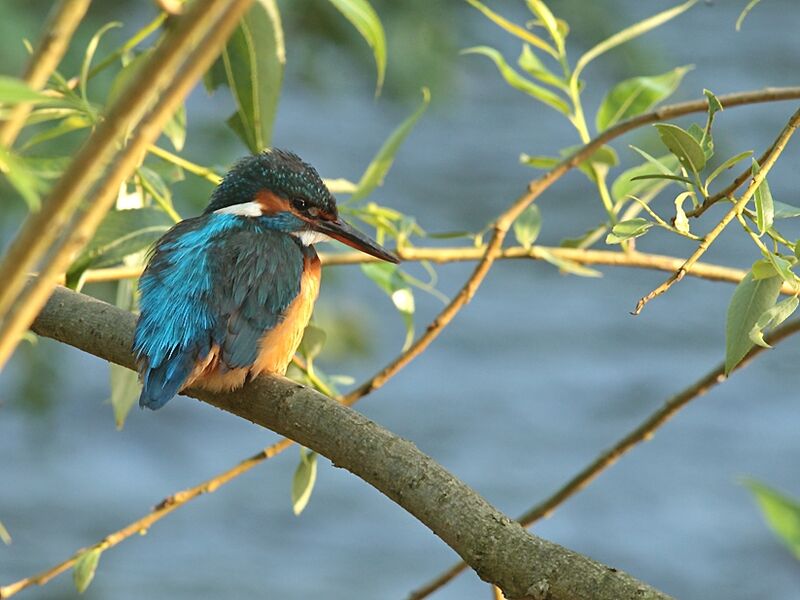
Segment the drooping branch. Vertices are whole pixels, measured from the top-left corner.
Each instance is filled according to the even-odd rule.
[[[336,465],[347,469],[363,479],[415,516],[461,556],[484,579],[499,586],[509,598],[560,598],[591,597],[601,599],[667,599],[666,595],[637,581],[628,575],[532,535],[493,507],[409,442],[394,435],[354,411],[303,386],[281,377],[260,377],[238,391],[220,394],[191,389],[188,394],[293,439],[327,457]],[[128,368],[134,367],[130,350],[135,316],[113,306],[58,287],[32,327],[36,333],[58,340]],[[10,595],[4,587],[0,598]]]

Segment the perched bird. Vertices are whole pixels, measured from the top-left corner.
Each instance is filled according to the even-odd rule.
[[[235,389],[262,372],[284,374],[300,342],[318,294],[321,268],[313,244],[332,238],[385,261],[399,262],[395,256],[339,218],[335,200],[314,169],[291,152],[275,149],[242,159],[230,170],[212,194],[209,205],[200,216],[183,220],[170,229],[155,245],[139,284],[141,310],[132,344],[143,384],[139,405],[157,410],[184,388],[193,385],[216,391]]]

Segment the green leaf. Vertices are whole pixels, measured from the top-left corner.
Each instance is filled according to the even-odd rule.
[[[779,219],[792,218],[800,216],[800,208],[781,202],[773,200],[774,219]]]
[[[521,54],[518,60],[518,66],[531,76],[542,82],[564,90],[568,89],[567,84],[564,79],[552,73],[533,52],[528,44],[524,44]]]
[[[526,0],[528,6],[531,11],[539,20],[545,28],[558,49],[559,54],[564,54],[566,32],[563,30],[558,21],[545,3],[541,0]]]
[[[691,195],[687,192],[685,192],[680,194],[675,198],[674,203],[676,210],[676,216],[673,223],[676,230],[682,233],[690,233],[690,227],[689,222],[683,207],[683,202]]]
[[[537,238],[540,232],[542,223],[539,207],[535,204],[530,204],[513,223],[513,228],[515,236],[519,244],[528,249],[530,248]]]
[[[102,38],[109,30],[122,27],[122,22],[109,22],[100,28],[91,39],[84,54],[78,84],[81,96],[84,102],[89,105],[87,89],[90,67],[98,46]]]
[[[220,58],[204,77],[206,88],[214,92],[221,84],[229,87],[237,105],[237,112],[229,118],[228,124],[254,154],[269,146],[279,97],[285,63],[284,39],[280,16],[275,0],[257,0],[229,40]]]
[[[769,526],[793,554],[800,561],[800,503],[776,490],[754,480],[748,479],[743,482],[754,495]]]
[[[632,179],[632,181],[651,180],[649,179],[665,180],[676,181],[693,185],[693,181],[685,177],[674,175],[653,173],[649,174],[639,175]]]
[[[52,99],[40,93],[33,90],[23,81],[19,79],[7,76],[0,75],[0,104],[6,104],[10,105],[14,104],[30,102],[44,102]]]
[[[316,479],[317,473],[317,454],[310,450],[301,447],[300,452],[300,461],[295,471],[293,478],[291,492],[291,498],[294,515],[299,515],[307,505],[310,499]]]
[[[758,280],[754,279],[752,273],[748,273],[737,286],[732,297],[727,313],[726,324],[726,341],[725,374],[729,374],[747,354],[753,346],[753,341],[748,336],[761,315],[775,304],[783,282],[781,277],[775,276]]]
[[[792,296],[776,304],[772,307],[766,310],[758,319],[753,327],[748,334],[750,339],[753,343],[766,348],[772,347],[765,341],[763,336],[766,329],[773,329],[779,325],[795,312],[800,302],[797,296]]]
[[[687,130],[687,131],[700,145],[703,150],[706,163],[713,155],[714,145],[711,133],[711,126],[709,121],[708,129],[704,129],[695,123],[691,124]]]
[[[0,171],[25,201],[30,211],[38,211],[41,205],[41,196],[47,188],[45,182],[33,172],[25,159],[0,145]]]
[[[66,277],[68,285],[75,286],[84,270],[90,268],[98,268],[118,264],[125,257],[147,248],[167,231],[173,224],[171,220],[163,211],[153,208],[110,211],[101,223],[93,238],[70,267]]]
[[[430,91],[426,88],[422,88],[422,104],[392,132],[368,166],[358,183],[357,188],[349,200],[354,201],[367,197],[377,187],[382,185],[384,178],[392,166],[396,154],[403,142],[412,130],[419,119],[425,112],[430,102]]]
[[[554,167],[562,161],[561,158],[545,156],[533,156],[523,153],[520,156],[520,162],[525,165],[532,167],[532,168],[548,170]]]
[[[180,152],[184,147],[186,136],[186,112],[185,105],[181,105],[175,113],[171,117],[166,124],[163,131],[164,135],[169,139],[176,151]]]
[[[761,259],[754,262],[751,268],[752,275],[754,280],[758,280],[770,278],[780,275],[771,261],[767,259]]]
[[[640,179],[636,179],[644,175],[651,175],[657,172],[672,175],[678,166],[678,162],[674,155],[669,154],[658,158],[649,157],[656,163],[648,162],[626,170],[616,178],[611,187],[611,193],[614,200],[618,202],[632,195],[636,196],[641,195],[643,191],[653,187],[653,183]]]
[[[760,234],[762,234],[773,225],[774,219],[774,203],[768,183],[765,177],[756,189],[754,193],[754,200],[756,208],[756,223],[759,229]],[[760,170],[757,162],[754,160],[751,171],[754,177]]]
[[[740,31],[742,25],[745,19],[749,13],[761,0],[750,0],[746,6],[742,11],[738,17],[735,26],[736,31]]]
[[[541,49],[557,59],[559,56],[557,51],[540,37],[532,33],[526,29],[509,21],[500,15],[496,13],[477,0],[466,0],[469,4],[480,11],[491,21],[513,35],[532,45]]]
[[[699,0],[690,0],[681,4],[636,23],[620,31],[593,47],[580,57],[571,76],[576,80],[585,67],[593,60],[612,49],[644,34],[678,16],[693,6]]]
[[[555,93],[523,77],[508,65],[501,53],[494,49],[486,46],[479,46],[463,50],[461,54],[477,54],[486,56],[494,62],[504,79],[510,86],[531,96],[565,115],[569,115],[571,110],[567,102]]]
[[[606,238],[606,244],[614,244],[643,235],[656,224],[643,218],[637,217],[616,224]]]
[[[770,252],[765,254],[766,259],[773,267],[778,275],[786,282],[791,283],[795,282],[796,278],[792,270],[792,262],[781,256]]]
[[[721,103],[715,94],[708,89],[704,89],[703,92],[707,99],[708,105],[708,114],[709,122],[713,121],[713,119],[717,112],[723,111],[723,107]]]
[[[404,275],[397,265],[381,262],[379,263],[363,263],[361,268],[365,275],[378,285],[390,298],[403,319],[406,329],[406,336],[403,346],[403,350],[407,349],[413,341],[414,331],[413,315],[415,311],[415,305],[413,293]]]
[[[98,548],[85,550],[77,559],[73,568],[73,579],[75,587],[79,593],[83,593],[89,586],[93,580],[102,550]]]
[[[655,126],[663,143],[678,159],[682,166],[692,173],[699,173],[705,165],[706,159],[703,149],[698,141],[689,133],[676,125],[670,124],[656,124]]]
[[[94,123],[90,117],[83,113],[75,113],[63,119],[56,125],[44,129],[33,135],[24,143],[23,148],[28,149],[45,141],[57,138],[75,131],[86,128],[91,127]]]
[[[359,32],[368,44],[372,48],[377,69],[376,97],[380,94],[384,80],[387,56],[385,33],[379,17],[367,0],[329,0],[350,22]]]
[[[710,184],[710,183],[726,170],[730,169],[744,159],[752,155],[754,151],[745,151],[729,158],[712,171],[706,180],[705,185],[707,188]]]
[[[595,168],[598,166],[612,167],[619,164],[619,159],[615,150],[611,146],[605,145],[596,150],[591,156],[577,165],[577,167],[590,181],[595,182],[596,180]],[[566,158],[582,148],[581,146],[570,146],[562,149],[559,153],[562,158]]]
[[[556,267],[563,272],[586,277],[602,277],[602,273],[598,271],[571,260],[559,257],[544,249],[540,249],[539,253],[543,260]]]
[[[623,81],[610,90],[603,100],[596,116],[596,126],[598,133],[622,120],[627,119],[646,112],[658,103],[667,98],[676,90],[685,75],[692,67],[678,67],[666,73],[657,76],[637,77]]]
[[[326,332],[322,329],[310,323],[306,328],[303,335],[301,346],[303,354],[307,360],[312,360],[318,356],[324,347],[327,337]]]
[[[130,410],[135,404],[141,392],[141,385],[136,372],[112,363],[109,366],[109,373],[111,393],[110,400],[113,410],[116,428],[120,430],[123,428],[126,418]]]

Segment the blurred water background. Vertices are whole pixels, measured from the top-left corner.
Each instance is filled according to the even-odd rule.
[[[629,314],[637,299],[665,278],[663,273],[607,268],[602,280],[563,276],[546,263],[498,262],[474,300],[428,351],[357,409],[416,444],[508,514],[517,515],[548,495],[669,397],[715,366],[723,357],[725,312],[733,286],[687,279],[634,318]],[[388,90],[375,101],[372,56],[350,27],[322,2],[305,1],[285,10],[288,67],[273,143],[297,151],[325,176],[357,178],[390,130],[417,106],[420,85],[431,85],[434,103],[404,146],[377,200],[415,216],[427,231],[478,230],[517,196],[535,172],[518,164],[518,153],[547,154],[578,141],[570,127],[521,93],[507,88],[486,58],[456,55],[464,47],[488,43],[515,59],[520,46],[462,2],[375,3],[389,35]],[[698,401],[533,530],[542,536],[629,572],[680,599],[800,598],[799,564],[770,533],[739,477],[751,476],[800,497],[797,374],[800,345],[792,339]],[[0,549],[0,582],[7,583],[45,568],[136,518],[173,491],[196,484],[276,440],[273,434],[185,397],[157,413],[133,411],[122,431],[114,430],[105,363],[43,338],[35,347],[23,346],[0,380],[0,518],[15,540]],[[417,521],[358,479],[322,460],[315,493],[302,517],[292,516],[289,492],[298,452],[291,450],[166,518],[146,534],[105,553],[86,598],[401,598],[455,560],[454,554]],[[733,24],[745,1],[726,0],[698,6],[676,21],[594,63],[587,74],[586,106],[597,107],[603,91],[621,79],[695,63],[674,100],[697,98],[705,86],[717,94],[797,83],[800,12],[792,0],[763,1],[737,34]],[[354,267],[327,269],[317,316],[325,326],[343,316],[319,364],[328,372],[364,378],[398,354],[404,327],[385,296]],[[669,2],[563,0],[550,5],[572,25],[572,55],[636,20],[667,7]],[[544,227],[540,243],[554,245],[603,219],[596,194],[580,174],[571,174],[540,198]],[[231,110],[228,97],[197,91],[190,100],[188,157],[205,164],[225,166],[246,151],[221,125]],[[791,102],[730,109],[716,123],[718,157],[767,147],[794,109]],[[50,2],[5,2],[2,7],[2,72],[15,73],[21,32],[33,39]],[[706,260],[746,268],[759,256],[733,227],[708,253]],[[799,204],[796,139],[769,178],[776,199]],[[111,4],[98,3],[80,35],[85,41],[102,22],[120,17],[129,32],[152,16],[151,8],[128,2],[124,19]],[[437,594],[436,599],[490,598],[488,588],[470,572]],[[182,214],[195,214],[204,204],[209,188],[191,179],[175,188]],[[654,231],[639,248],[687,257],[693,246]],[[656,148],[654,132],[645,129],[615,143],[626,167],[638,162],[627,143]],[[19,597],[49,599],[78,597],[69,576]],[[471,265],[440,266],[440,289],[451,295],[470,272]],[[441,307],[437,299],[417,293],[419,327]],[[7,244],[23,211],[4,205],[2,235]],[[522,1],[495,4],[517,22],[527,18]],[[108,298],[110,287],[87,290]]]

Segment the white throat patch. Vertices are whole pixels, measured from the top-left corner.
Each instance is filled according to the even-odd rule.
[[[231,214],[240,216],[257,217],[262,215],[261,205],[255,201],[232,205],[213,211],[218,214]]]
[[[325,241],[332,241],[330,237],[325,234],[311,230],[303,230],[305,231],[292,232],[292,235],[298,238],[304,246],[308,246]]]

